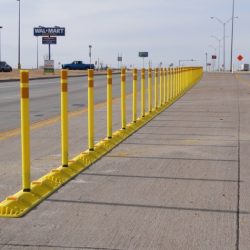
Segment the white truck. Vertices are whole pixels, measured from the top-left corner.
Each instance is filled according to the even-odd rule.
[[[241,71],[249,71],[249,64],[242,64],[241,67]]]

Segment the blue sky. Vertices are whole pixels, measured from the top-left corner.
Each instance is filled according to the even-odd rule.
[[[231,17],[232,0],[128,0],[124,1],[106,0],[21,0],[21,63],[24,68],[36,67],[36,39],[33,35],[33,27],[40,25],[45,26],[61,26],[66,28],[66,37],[58,37],[58,44],[52,46],[52,56],[56,64],[69,62],[75,60],[82,60],[88,63],[88,44],[93,46],[92,54],[94,62],[98,58],[105,64],[112,66],[117,65],[116,59],[118,52],[123,53],[123,64],[141,67],[141,60],[138,56],[138,51],[149,51],[149,59],[153,61],[153,66],[157,66],[161,61],[166,67],[171,63],[178,64],[179,59],[195,59],[196,62],[185,64],[196,65],[204,65],[206,51],[210,57],[214,50],[210,45],[217,48],[218,55],[218,42],[210,36],[213,35],[222,38],[222,25],[209,17],[214,15],[224,21]],[[2,42],[2,59],[10,63],[13,67],[17,66],[18,5],[18,1],[14,0],[0,0],[0,26],[4,27],[1,32]],[[235,0],[235,15],[240,17],[235,22],[235,35],[234,58],[241,53],[245,58],[244,62],[250,62],[250,38],[248,29],[250,25],[249,17],[250,5],[250,0]],[[229,23],[226,28],[227,37],[226,44],[226,61],[229,65],[231,25]],[[41,37],[39,43],[39,65],[43,64],[43,59],[48,53],[47,46],[41,44]]]

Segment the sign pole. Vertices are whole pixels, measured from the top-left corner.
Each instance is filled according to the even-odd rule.
[[[143,63],[143,69],[144,67],[144,61],[145,57],[148,57],[148,52],[139,52],[139,57],[142,57]]]
[[[49,60],[51,60],[51,51],[50,42],[48,46],[49,46]],[[50,37],[50,36],[49,35],[49,37]]]

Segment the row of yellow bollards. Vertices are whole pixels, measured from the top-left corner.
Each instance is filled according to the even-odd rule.
[[[148,106],[146,114],[146,71],[143,67],[141,71],[141,110],[140,119],[141,119],[151,112],[160,108],[172,102],[179,96],[180,96],[189,88],[201,78],[202,74],[202,67],[188,67],[186,68],[168,68],[160,69],[156,68],[154,71],[150,67],[147,71],[147,104]],[[21,76],[21,133],[22,155],[22,191],[27,192],[31,191],[30,170],[30,132],[29,109],[29,72],[24,70],[20,72]],[[68,138],[68,74],[67,70],[61,70],[61,148],[62,166],[68,168],[69,156]],[[90,152],[95,150],[94,142],[94,70],[88,70],[88,148]],[[108,68],[107,73],[107,138],[112,139],[113,130],[112,129],[112,70]],[[127,125],[126,116],[126,70],[124,67],[121,71],[121,129],[125,130]],[[133,89],[132,98],[132,122],[136,123],[138,119],[137,112],[137,92],[138,70],[134,68],[132,73],[133,79],[132,85]],[[154,107],[152,101],[153,97],[154,93]],[[153,79],[154,81],[154,92],[153,89]],[[153,72],[154,72],[154,80],[153,77]]]

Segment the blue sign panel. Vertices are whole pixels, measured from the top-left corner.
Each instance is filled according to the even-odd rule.
[[[57,38],[55,37],[42,37],[42,44],[56,44],[57,42]]]
[[[63,27],[59,27],[55,26],[57,27],[35,27],[34,30],[34,36],[65,36],[65,28]]]

